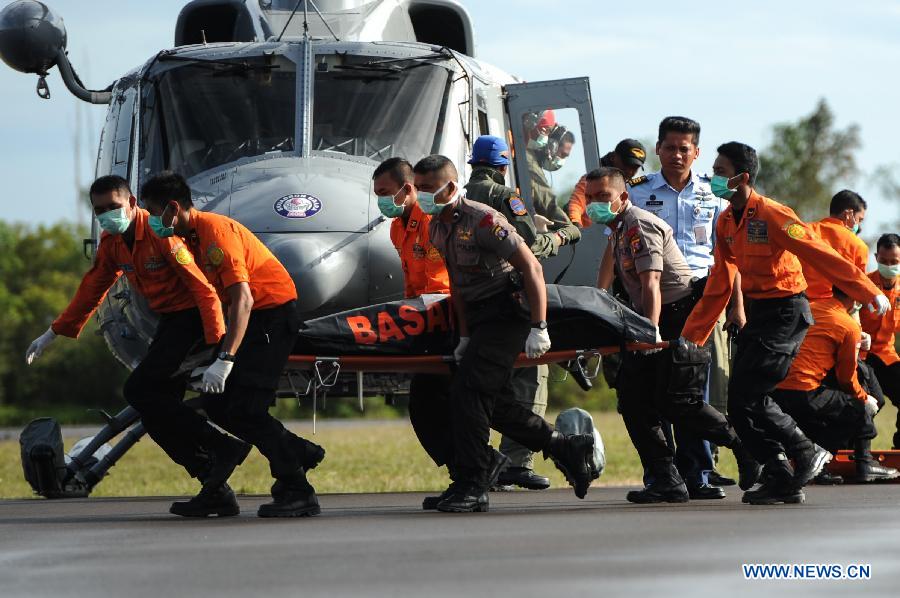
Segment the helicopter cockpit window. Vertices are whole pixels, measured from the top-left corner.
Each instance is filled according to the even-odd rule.
[[[434,151],[440,141],[437,137],[445,112],[450,90],[451,70],[425,61],[414,60],[378,59],[368,56],[325,55],[317,57],[313,116],[312,149],[366,157],[379,162],[393,156],[400,156],[414,162]]]
[[[169,168],[187,177],[203,171],[247,157],[269,153],[293,151],[296,107],[296,71],[295,64],[281,57],[252,57],[225,61],[191,62],[166,71],[152,80],[155,84],[146,87],[142,157],[144,174]]]

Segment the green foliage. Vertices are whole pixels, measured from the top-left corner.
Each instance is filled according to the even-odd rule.
[[[65,403],[96,407],[122,405],[120,390],[126,371],[112,358],[92,319],[77,342],[59,337],[42,357],[29,366],[24,363],[25,352],[32,340],[44,332],[52,321],[68,304],[89,264],[82,254],[80,239],[84,236],[83,232],[64,224],[35,227],[0,222],[0,313],[3,317],[3,325],[0,329],[0,404],[29,406]]]
[[[550,367],[548,407],[549,411],[560,411],[572,407],[579,407],[589,411],[615,411],[617,403],[615,393],[607,386],[602,373],[592,380],[593,388],[589,391],[585,392],[564,369],[555,364]],[[588,369],[593,369],[593,364]]]
[[[820,218],[827,213],[831,198],[840,187],[852,183],[859,172],[853,153],[861,147],[859,128],[855,123],[842,130],[835,129],[834,115],[825,100],[821,99],[812,113],[793,123],[781,123],[773,126],[773,139],[771,145],[760,153],[760,170],[757,187],[766,195],[790,205],[803,220],[811,220]]]

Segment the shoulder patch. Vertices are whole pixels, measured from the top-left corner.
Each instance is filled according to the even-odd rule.
[[[795,221],[785,224],[784,229],[785,233],[790,237],[798,240],[806,238],[807,235],[805,227],[800,223]]]
[[[508,236],[508,231],[500,225],[496,224],[492,229],[493,234],[499,239],[502,240],[506,239]]]
[[[213,266],[218,267],[224,260],[224,251],[220,248],[212,244],[207,250],[207,257],[209,261]]]
[[[177,263],[185,266],[191,264],[193,260],[192,254],[190,252],[184,245],[180,245],[174,252],[174,256]]]
[[[523,216],[527,214],[527,210],[523,201],[517,195],[513,195],[508,199],[509,206],[514,215]]]
[[[633,187],[634,186],[641,185],[649,180],[646,174],[638,177],[633,178],[628,181],[628,184]]]

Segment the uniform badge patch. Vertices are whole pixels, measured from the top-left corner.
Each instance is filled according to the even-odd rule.
[[[190,264],[194,261],[191,253],[186,247],[182,245],[175,252],[175,256],[176,262],[180,264],[185,266]]]
[[[432,246],[427,250],[426,255],[427,259],[431,261],[438,261],[443,260],[439,250],[436,247]]]
[[[630,179],[628,182],[629,185],[633,187],[644,183],[649,179],[646,175],[642,175],[642,176]]]
[[[632,234],[634,235],[629,236],[629,244],[631,248],[632,253],[638,253],[643,249],[643,245],[641,237],[637,234]]]
[[[457,238],[462,241],[467,241],[471,240],[472,236],[472,230],[463,228],[457,228]]]
[[[803,225],[797,222],[793,222],[785,226],[784,230],[788,236],[794,239],[800,240],[806,238],[806,231]]]
[[[753,244],[764,244],[769,242],[768,235],[767,222],[760,219],[747,219],[747,242]]]
[[[495,225],[492,230],[493,233],[498,239],[503,240],[507,238],[509,234],[507,230],[500,225]]]
[[[224,251],[220,248],[214,245],[207,248],[207,257],[209,261],[213,266],[218,267],[223,261],[225,256]]]
[[[510,208],[515,215],[519,216],[523,216],[527,214],[527,210],[523,201],[517,196],[511,196],[509,199],[509,204]]]

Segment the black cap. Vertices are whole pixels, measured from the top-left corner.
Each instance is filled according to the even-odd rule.
[[[642,167],[646,159],[646,152],[644,146],[638,141],[634,139],[624,139],[617,144],[614,151],[620,158],[623,163],[634,166]]]

